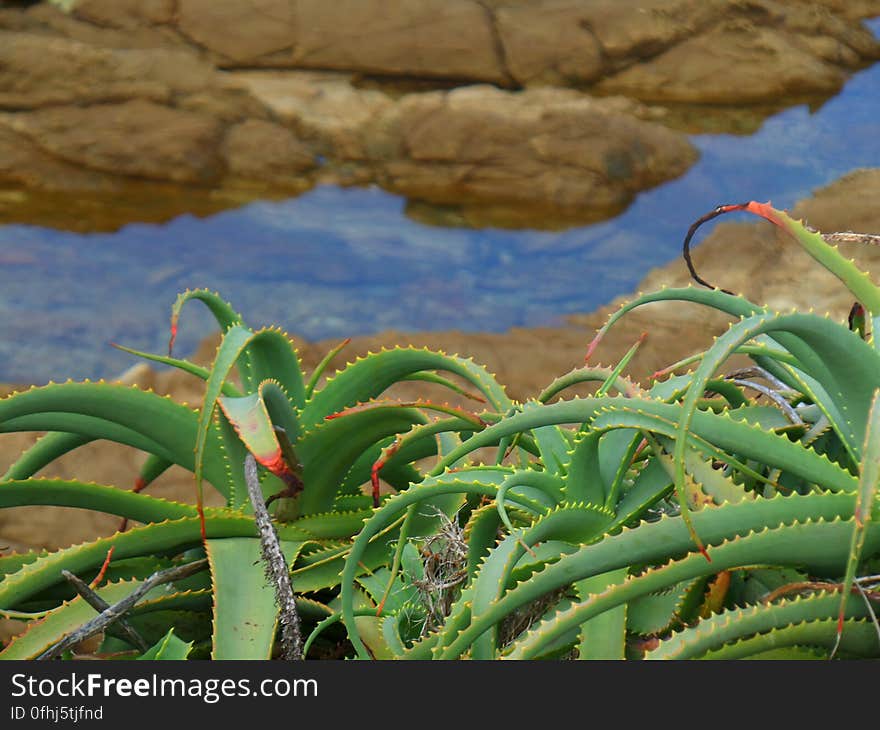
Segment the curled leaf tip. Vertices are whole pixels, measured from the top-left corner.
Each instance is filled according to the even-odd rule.
[[[584,363],[587,364],[595,350],[598,346],[601,341],[603,333],[599,332],[593,339],[589,344],[584,358]]]
[[[170,334],[168,346],[168,356],[171,357],[172,356],[173,348],[177,335],[178,331],[178,320],[176,316],[171,319]]]
[[[730,212],[737,211],[749,210],[753,202],[736,204],[723,204],[718,206],[708,213],[696,220],[689,228],[684,240],[682,253],[691,276],[696,282],[705,287],[711,289],[720,289],[701,277],[697,272],[692,261],[690,251],[690,243],[697,230],[705,223],[719,216]],[[729,290],[721,289],[724,293],[733,294]],[[754,205],[762,205],[755,203]]]

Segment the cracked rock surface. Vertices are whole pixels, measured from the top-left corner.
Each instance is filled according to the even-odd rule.
[[[619,212],[637,192],[682,174],[697,158],[685,136],[661,126],[666,112],[640,103],[740,104],[835,92],[850,71],[880,57],[880,45],[858,20],[880,12],[880,0],[775,2],[771,0],[529,0],[233,0],[76,0],[68,14],[45,2],[0,11],[0,186],[79,193],[114,190],[132,181],[173,182],[210,188],[242,187],[256,197],[281,191],[298,192],[318,182],[380,185],[417,203],[458,207],[472,223],[516,224],[526,210],[545,211],[558,220],[590,221]],[[410,87],[387,86],[404,78]]]
[[[76,0],[68,17],[40,4],[15,23],[22,28],[42,29],[86,41],[112,45],[165,46],[176,43],[197,48],[222,68],[306,68],[394,76],[424,77],[515,86],[542,84],[585,86],[600,82],[605,89],[625,92],[644,99],[682,100],[683,96],[728,103],[774,97],[781,82],[785,93],[826,93],[838,88],[847,70],[880,57],[880,46],[858,20],[880,14],[878,0],[590,0],[339,0],[225,0],[221,4],[210,0]],[[723,73],[723,81],[713,74],[716,69]]]
[[[27,13],[0,14],[0,186],[78,193],[113,191],[131,181],[171,182],[204,187],[254,186],[255,196],[268,190],[298,192],[319,181],[352,184],[375,183],[411,199],[429,203],[513,207],[525,204],[590,216],[607,215],[624,207],[637,192],[683,173],[698,156],[684,136],[647,119],[648,109],[623,99],[597,99],[574,89],[539,88],[513,92],[487,84],[399,95],[356,87],[350,74],[301,71],[220,71],[203,52],[179,44],[121,48],[114,28],[103,45],[64,28],[111,22],[93,14],[80,21],[38,5],[40,24]],[[152,7],[158,20],[166,19],[159,4]]]

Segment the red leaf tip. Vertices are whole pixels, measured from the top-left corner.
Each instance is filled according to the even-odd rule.
[[[589,344],[584,358],[584,363],[587,363],[595,350],[598,346],[601,341],[603,335],[600,331],[593,339]]]

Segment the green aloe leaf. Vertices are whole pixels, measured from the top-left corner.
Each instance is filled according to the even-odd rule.
[[[724,505],[694,513],[691,518],[709,546],[710,562],[698,553],[692,553],[666,566],[632,578],[622,585],[585,604],[580,604],[550,625],[541,627],[539,636],[529,638],[526,654],[538,649],[543,641],[553,639],[607,609],[685,580],[713,574],[723,569],[759,563],[806,566],[817,571],[841,570],[847,553],[851,526],[847,520],[854,506],[855,495],[823,493],[766,499]],[[681,517],[677,516],[623,530],[564,556],[506,594],[488,611],[464,629],[443,653],[443,658],[457,658],[477,637],[512,611],[541,596],[573,581],[636,564],[647,564],[679,555],[686,555],[692,544],[687,526]],[[868,529],[868,551],[877,550],[880,531]]]
[[[207,539],[206,546],[211,569],[214,592],[214,620],[212,658],[216,660],[241,659],[267,659],[271,656],[278,612],[274,588],[267,580],[261,556],[260,540],[254,538]],[[298,542],[282,542],[282,548],[289,565],[294,562],[304,543]]]
[[[580,627],[578,660],[621,660],[625,658],[627,619],[627,604],[622,604],[588,620]],[[623,582],[627,575],[629,569],[624,568],[584,579],[575,583],[575,588],[581,601],[587,601],[591,595],[605,591],[611,586]]]
[[[154,362],[171,366],[206,381],[210,378],[211,370],[195,364],[187,360],[164,356],[134,349],[117,344],[112,343],[114,347],[120,350]],[[227,395],[240,395],[240,390],[234,383],[226,381],[223,386],[223,393]]]
[[[460,601],[459,605],[463,606],[469,601],[471,617],[477,618],[489,610],[502,596],[513,568],[529,547],[550,540],[561,540],[568,543],[579,544],[595,538],[611,520],[613,515],[603,508],[590,505],[563,505],[539,518],[528,528],[513,531],[488,555],[468,590],[468,601]],[[493,625],[473,643],[471,655],[475,659],[494,659],[497,649],[497,625]],[[444,646],[448,632],[441,631],[440,647]],[[450,624],[456,624],[456,619],[451,617]]]
[[[370,547],[378,544],[373,540],[385,531],[406,513],[411,505],[427,504],[436,497],[462,494],[479,496],[496,497],[499,486],[510,473],[510,469],[496,468],[479,468],[468,482],[469,472],[449,472],[440,476],[427,478],[420,484],[393,497],[383,504],[366,523],[354,540],[346,555],[342,574],[340,599],[343,618],[351,640],[360,657],[368,657],[369,653],[357,634],[354,619],[354,580],[361,570]],[[511,502],[521,502],[531,510],[540,509],[538,505],[512,492],[510,496]]]
[[[162,521],[195,515],[197,510],[192,506],[99,484],[57,479],[37,478],[33,479],[8,481],[0,483],[0,508],[16,507],[27,505],[51,505],[87,509],[112,514],[145,523]]]
[[[104,561],[110,548],[114,548],[113,561],[150,554],[178,554],[201,544],[201,523],[199,517],[185,517],[178,519],[136,527],[123,533],[62,549],[40,556],[0,582],[0,610],[13,609],[19,604],[62,580],[60,570],[65,569],[76,574],[95,574]],[[257,533],[253,518],[234,512],[209,510],[205,517],[205,526],[208,538],[255,537]],[[278,525],[280,540],[307,541],[312,539],[310,534],[291,525]]]
[[[441,473],[451,463],[482,447],[497,443],[500,438],[541,426],[590,423],[592,428],[641,428],[674,438],[679,431],[684,412],[682,404],[669,404],[649,399],[607,397],[577,399],[549,404],[540,409],[515,414],[474,435],[439,462],[431,474]],[[849,472],[814,451],[773,432],[769,432],[723,413],[718,414],[696,410],[691,412],[690,429],[684,436],[684,442],[698,448],[708,443],[722,450],[729,450],[796,474],[827,489],[854,490],[857,482]]]
[[[684,618],[681,613],[695,592],[702,596],[705,580],[697,579],[689,579],[629,602],[627,606],[627,631],[643,636],[659,635],[680,624]]]
[[[0,401],[0,432],[31,431],[64,431],[92,439],[105,439],[137,448],[194,472],[195,465],[193,446],[196,442],[199,417],[193,410],[170,399],[129,386],[104,383],[68,382],[63,384],[52,384],[12,394]],[[227,476],[221,454],[222,448],[215,430],[204,438],[204,477],[227,497],[228,495]]]
[[[855,459],[859,458],[866,431],[868,411],[874,390],[880,386],[880,354],[849,329],[827,319],[813,315],[765,313],[744,319],[731,327],[706,353],[695,373],[683,403],[683,411],[677,427],[673,457],[675,464],[675,487],[684,518],[690,527],[691,522],[685,494],[685,455],[687,440],[698,402],[710,377],[738,345],[760,334],[770,334],[799,360],[801,370],[821,384],[828,399],[820,404],[837,432]],[[703,544],[695,532],[692,536],[698,546]]]
[[[854,513],[854,526],[840,601],[838,635],[842,632],[847,603],[853,588],[856,572],[864,547],[868,523],[872,519],[880,478],[880,390],[877,390],[872,400],[869,420],[860,468],[859,486]]]
[[[278,383],[288,397],[291,409],[302,409],[306,400],[306,392],[298,353],[289,336],[277,329],[267,328],[256,331],[253,341],[247,346],[245,353],[249,366],[242,374],[242,382],[245,392],[251,392],[258,388],[261,383],[267,380],[272,380]]]
[[[242,317],[224,300],[215,292],[205,289],[188,290],[180,293],[172,307],[170,330],[170,336],[168,350],[170,357],[178,331],[179,318],[183,307],[188,301],[195,300],[201,301],[210,311],[220,327],[224,332],[232,327],[243,323]]]
[[[5,649],[0,652],[0,660],[10,660],[33,659],[65,636],[97,616],[95,609],[78,596],[49,613],[43,618],[30,622],[25,632],[15,637]],[[129,595],[140,585],[141,581],[125,581],[120,583],[110,584],[99,588],[95,591],[103,600],[112,605]]]
[[[271,398],[281,399],[287,405],[287,398],[280,386],[273,381],[263,381],[255,393],[239,397],[219,397],[218,402],[225,417],[231,423],[240,439],[261,465],[280,478],[291,477],[301,469],[295,454],[291,450],[286,454],[275,428],[281,428],[291,441],[298,437],[298,428],[293,410],[283,407],[274,409],[275,419],[270,413]]]
[[[702,659],[725,660],[751,658],[775,649],[803,647],[832,649],[837,643],[836,618],[798,623],[752,636],[719,648],[704,655]],[[868,620],[846,620],[845,625],[845,632],[839,644],[840,651],[857,658],[877,658],[880,654],[880,644],[875,624]]]
[[[39,439],[35,444],[24,451],[10,466],[4,475],[0,477],[0,481],[27,479],[56,459],[92,441],[90,437],[75,433],[55,432],[50,432]]]
[[[807,596],[727,610],[700,621],[693,626],[686,627],[659,643],[657,647],[646,654],[645,659],[682,659],[697,658],[723,646],[758,634],[784,628],[795,623],[819,620],[831,620],[835,618],[840,599],[837,593],[818,592]],[[853,602],[844,619],[868,617],[868,609],[863,601]]]
[[[807,230],[801,221],[793,219],[785,212],[774,208],[767,204],[751,201],[743,206],[732,206],[731,209],[742,209],[764,218],[791,235],[807,253],[840,280],[860,303],[874,314],[880,313],[880,290],[868,275],[857,267],[853,261],[841,255],[835,247],[827,243],[820,233]]]
[[[396,348],[371,354],[352,363],[328,380],[320,390],[316,390],[303,409],[301,417],[304,428],[308,429],[329,416],[361,403],[365,403],[377,397],[395,382],[421,371],[444,371],[460,376],[478,388],[496,411],[506,411],[512,404],[502,388],[486,369],[467,359],[414,348]]]
[[[302,478],[305,487],[301,497],[300,507],[303,515],[329,511],[332,506],[346,475],[364,452],[389,437],[409,431],[413,425],[427,423],[427,418],[419,409],[396,406],[381,406],[360,411],[356,411],[326,421],[303,434],[297,446],[297,453],[303,465]]]
[[[186,659],[192,648],[192,642],[185,642],[174,634],[174,630],[172,627],[163,638],[138,658],[140,660],[174,660],[178,661]]]
[[[690,286],[682,288],[663,288],[659,291],[641,295],[626,303],[614,312],[600,329],[588,347],[587,358],[595,351],[604,336],[623,316],[637,308],[654,302],[675,301],[689,302],[711,307],[736,317],[747,317],[765,310],[742,297],[730,294],[716,289],[710,290]]]

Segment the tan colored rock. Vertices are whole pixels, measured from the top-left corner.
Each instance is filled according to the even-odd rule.
[[[24,9],[0,9],[0,29],[4,29],[55,36],[101,47],[127,49],[144,48],[177,48],[181,50],[192,50],[171,25],[164,25],[166,17],[162,10],[163,0],[148,0],[141,4],[137,0],[116,3],[111,0],[97,0],[93,3],[86,3],[84,17],[78,17],[75,6],[72,13],[63,12],[59,7],[48,3],[39,3]],[[144,6],[137,10],[136,5]]]
[[[744,20],[732,20],[705,33],[684,41],[646,64],[637,64],[600,82],[597,87],[600,91],[630,95],[644,100],[707,103],[755,102],[787,95],[836,90],[844,83],[844,71],[811,53],[806,43],[798,43],[796,39]],[[829,49],[823,49],[823,55],[829,55]]]
[[[880,2],[877,0],[819,0],[817,4],[814,0],[795,0],[806,5],[811,5],[818,4],[834,13],[852,20],[856,20],[868,18],[880,15]]]
[[[349,76],[318,72],[239,72],[229,76],[253,94],[289,126],[331,160],[326,173],[338,181],[343,174],[377,181],[381,186],[420,202],[463,205],[495,221],[521,213],[521,204],[546,207],[555,214],[568,210],[576,211],[578,220],[624,206],[635,192],[682,173],[696,158],[696,153],[682,136],[636,118],[651,115],[650,110],[621,98],[594,99],[579,91],[549,88],[510,92],[486,85],[463,87],[454,90],[405,94],[396,99],[379,91],[354,87]]]
[[[231,81],[247,91],[266,106],[285,124],[294,129],[299,137],[312,143],[325,154],[348,160],[362,160],[367,158],[365,134],[364,130],[396,102],[387,94],[376,90],[354,88],[350,74],[300,71],[246,71],[227,74]]]
[[[43,189],[104,185],[109,175],[202,183],[247,178],[269,186],[279,180],[279,169],[302,171],[310,153],[321,154],[327,161],[311,178],[345,184],[375,182],[410,197],[413,211],[423,202],[455,207],[454,213],[475,224],[526,225],[539,214],[568,225],[616,213],[639,191],[682,173],[696,155],[685,141],[634,118],[645,111],[595,100],[572,91],[530,89],[519,95],[484,87],[397,95],[355,87],[353,75],[301,72],[221,73],[213,66],[303,66],[448,79],[487,79],[499,84],[588,84],[600,79],[599,90],[664,101],[711,102],[761,101],[840,87],[849,68],[880,54],[880,45],[836,6],[801,2],[789,6],[769,0],[676,0],[576,2],[572,0],[395,0],[378,8],[363,0],[326,3],[313,0],[135,1],[81,0],[71,16],[43,3],[24,11],[0,12],[0,57],[0,108],[5,139],[25,138],[25,149],[14,154],[17,166],[0,163],[5,180],[30,180]],[[53,175],[47,172],[66,164],[83,165],[85,174]],[[283,139],[280,162],[264,152]],[[131,155],[124,160],[121,134],[131,141]],[[128,35],[141,48],[122,48]],[[226,177],[222,161],[229,156],[231,175]],[[246,162],[244,154],[264,154]]]
[[[880,233],[880,208],[876,205],[880,194],[880,168],[863,168],[849,173],[825,187],[818,190],[809,198],[799,203],[794,207],[793,214],[798,217],[803,217],[807,224],[827,233],[851,231],[876,234]],[[874,247],[861,247],[858,255],[871,256],[865,261],[880,281],[880,258],[876,257],[880,250]]]
[[[496,12],[498,33],[502,39],[507,68],[511,76],[521,84],[586,84],[594,82],[600,78],[605,68],[604,51],[586,19],[591,5],[575,0],[562,0],[543,4],[527,3],[499,7]]]
[[[51,105],[70,104],[82,105],[119,101],[139,98],[157,102],[167,102],[177,95],[194,93],[216,84],[214,69],[189,51],[172,49],[143,49],[123,50],[98,47],[67,39],[38,34],[0,31],[0,109],[32,109]]]
[[[297,0],[298,29],[292,65],[304,68],[341,70],[380,74],[475,80],[505,83],[508,77],[499,54],[490,11],[478,2],[467,0],[385,0],[376,4],[359,0],[336,0],[332,4],[322,0]]]
[[[777,0],[590,0],[380,0],[337,0],[331,4],[321,0],[187,0],[113,1],[79,0],[70,16],[45,3],[21,12],[0,12],[0,28],[57,34],[103,47],[170,47],[185,44],[225,68],[322,69],[381,76],[489,82],[509,87],[538,84],[588,85],[604,79],[603,91],[631,93],[647,100],[736,103],[775,100],[778,95],[829,94],[838,88],[847,72],[880,56],[880,44],[858,20],[880,14],[878,0],[799,0],[790,3]]]
[[[0,185],[39,189],[44,191],[77,189],[83,191],[98,191],[112,189],[115,184],[112,176],[96,171],[84,169],[80,166],[65,161],[51,154],[25,136],[5,127],[0,122]]]
[[[590,97],[572,90],[536,89],[511,94],[486,85],[406,96],[383,116],[376,129],[368,134],[371,155],[380,167],[378,178],[383,187],[415,199],[438,203],[535,203],[582,211],[608,209],[626,204],[636,192],[682,174],[696,159],[697,153],[684,136],[620,111],[620,104]]]
[[[228,130],[221,149],[231,176],[289,185],[301,184],[303,173],[316,167],[315,155],[293,135],[289,129],[274,123],[251,119],[235,125]]]
[[[226,83],[227,79],[221,75],[217,80],[222,83],[218,86],[208,88],[177,98],[174,104],[175,108],[194,112],[214,118],[224,123],[233,123],[242,122],[248,119],[259,120],[267,120],[272,116],[264,105],[247,92],[232,85],[227,88]]]
[[[206,182],[217,178],[222,171],[219,150],[223,126],[213,118],[156,104],[149,101],[135,100],[118,104],[103,104],[86,107],[53,107],[30,112],[0,117],[0,123],[36,142],[41,148],[66,161],[91,169],[118,174],[183,182]]]
[[[79,19],[93,23],[100,26],[107,26],[125,29],[130,29],[146,24],[167,24],[173,22],[175,15],[175,0],[77,0],[72,9],[73,15]]]
[[[687,0],[618,0],[614,2],[587,3],[581,24],[589,28],[596,38],[609,62],[605,69],[606,73],[613,70],[622,63],[626,64],[651,62],[652,57],[699,32],[708,25],[717,22],[727,14],[736,11],[738,3],[727,0],[704,0],[698,3]]]
[[[219,3],[212,0],[177,0],[176,28],[187,38],[216,56],[221,65],[260,65],[262,59],[287,51],[279,60],[283,64],[294,44],[296,36],[294,3],[290,0],[225,0]]]

